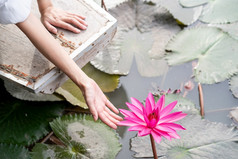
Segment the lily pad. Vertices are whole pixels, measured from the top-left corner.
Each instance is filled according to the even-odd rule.
[[[97,68],[107,73],[112,74],[116,74],[127,75],[131,67],[134,57],[140,74],[147,77],[158,76],[164,74],[168,69],[166,62],[163,58],[165,52],[164,50],[165,46],[171,37],[180,30],[180,29],[176,22],[170,14],[164,9],[156,5],[150,5],[147,3],[145,3],[141,0],[137,0],[135,1],[131,1],[125,2],[114,8],[109,11],[118,21],[118,30],[111,44],[103,51],[99,53],[91,63]]]
[[[53,118],[57,117],[61,115],[63,111],[63,107],[60,103],[42,102],[38,103],[34,102],[29,102],[13,99],[15,98],[10,98],[4,102],[3,98],[0,103],[0,131],[1,133],[0,138],[0,142],[17,144],[24,145],[29,145],[33,143],[41,138],[49,132],[49,121]]]
[[[191,115],[186,117],[178,123],[187,129],[184,131],[179,131],[178,134],[182,138],[179,140],[171,140],[173,141],[164,140],[159,144],[156,143],[157,152],[160,157],[171,159],[178,159],[187,158],[185,159],[203,158],[236,159],[238,152],[238,130],[233,127],[229,127],[223,124],[211,122],[207,120],[201,119],[201,116],[195,115]],[[151,149],[149,135],[144,137],[136,137],[131,139],[131,150],[136,151],[135,157],[152,157],[153,155]]]
[[[80,156],[81,158],[100,159],[110,159],[114,158],[121,148],[121,147],[118,141],[118,137],[115,132],[115,131],[110,128],[100,121],[95,122],[92,116],[79,114],[74,116],[70,115],[65,116],[56,119],[52,122],[50,124],[55,134],[65,145],[65,147],[53,145],[39,145],[33,149],[33,158],[37,159],[37,156],[40,154],[45,157],[42,159],[48,159],[59,158],[60,153],[62,155],[61,158],[78,158],[75,156]],[[46,154],[46,156],[43,155]]]
[[[194,69],[194,73],[196,80],[202,83],[207,84],[211,84],[223,81],[229,78],[233,75],[238,72],[238,41],[234,39],[220,29],[213,27],[197,27],[199,28],[186,29],[182,31],[174,38],[169,42],[166,48],[167,51],[172,52],[167,54],[166,58],[170,66],[171,65],[175,65],[180,64],[194,60],[198,59],[197,65]]]
[[[237,0],[180,0],[180,3],[185,7],[195,7],[199,5],[204,5],[202,13],[199,19],[204,22],[209,23],[230,23],[238,21],[238,14],[237,10],[238,6]]]
[[[202,12],[203,7],[201,6],[190,8],[181,6],[179,2],[179,0],[152,0],[152,1],[161,6],[165,8],[172,14],[174,18],[178,20],[185,25],[189,25],[193,23],[198,20],[198,19]]]
[[[29,91],[17,85],[13,82],[8,81],[4,81],[4,85],[7,91],[14,97],[22,100],[33,101],[60,101],[64,100],[64,98],[60,96],[55,94],[51,94],[37,93],[38,94]]]
[[[0,143],[0,158],[3,159],[30,159],[30,154],[29,152],[25,147],[11,144],[8,144]]]
[[[111,92],[115,90],[118,86],[119,82],[119,75],[111,75],[103,72],[99,70],[94,68],[89,62],[87,65],[82,68],[82,69],[90,78],[94,79],[99,86],[102,90],[104,92]],[[72,80],[68,80],[60,87],[55,92],[65,97],[67,101],[69,101],[71,104],[79,106],[86,109],[87,108],[88,108],[83,96],[82,92],[76,84],[74,84]]]
[[[236,108],[231,111],[230,112],[229,117],[230,115],[231,120],[232,118],[234,122],[238,127],[238,107]]]
[[[238,98],[238,75],[234,76],[229,80],[230,89],[233,95],[237,98]]]

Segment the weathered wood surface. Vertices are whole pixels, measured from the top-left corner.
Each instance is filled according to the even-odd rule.
[[[68,79],[65,74],[64,74],[50,62],[38,51],[24,34],[14,25],[0,25],[0,77],[11,80],[33,90],[35,92],[54,93],[52,92]],[[85,65],[88,62],[111,41],[116,31],[116,20],[91,0],[53,0],[54,6],[73,13],[86,16],[86,22],[88,23],[88,27],[86,31],[83,31],[79,34],[75,34],[66,30],[60,29],[58,35],[54,37],[64,48],[76,62],[81,67]],[[40,17],[36,1],[32,1],[32,12],[39,17]]]

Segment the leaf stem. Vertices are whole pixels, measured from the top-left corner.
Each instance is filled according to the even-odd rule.
[[[200,113],[203,118],[205,114],[204,113],[204,105],[203,94],[202,87],[200,83],[198,83],[199,99],[200,107]]]
[[[152,148],[154,159],[158,159],[158,158],[155,145],[154,139],[152,135],[150,133],[150,137]]]
[[[53,131],[52,131],[39,143],[44,143],[53,135]]]

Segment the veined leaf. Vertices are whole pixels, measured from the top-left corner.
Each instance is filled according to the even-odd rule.
[[[55,94],[51,94],[37,93],[38,94],[29,91],[25,89],[24,89],[17,85],[13,82],[8,81],[4,81],[4,85],[7,91],[14,97],[22,100],[33,101],[60,101],[64,100],[64,98],[60,96]]]
[[[174,65],[179,64],[198,59],[198,63],[194,70],[194,73],[197,81],[207,84],[211,84],[223,81],[229,78],[234,74],[238,72],[238,41],[229,36],[228,34],[217,28],[209,27],[201,27],[199,28],[187,29],[181,32],[173,39],[169,42],[166,48],[167,50],[172,52],[165,57],[170,65]]]
[[[42,102],[38,103],[34,102],[26,102],[14,99],[15,98],[10,98],[9,101],[4,101],[4,98],[0,103],[0,131],[1,133],[0,138],[0,142],[17,144],[24,145],[29,145],[33,143],[41,138],[49,132],[49,127],[48,122],[53,118],[60,116],[63,111],[63,107],[60,103]]]
[[[203,7],[201,6],[190,8],[181,6],[179,3],[179,0],[152,0],[152,1],[161,6],[165,8],[172,14],[174,18],[178,20],[182,23],[186,25],[189,25],[193,23],[198,20],[198,19],[202,12]]]
[[[95,81],[99,86],[102,90],[104,92],[111,92],[115,90],[118,86],[119,82],[119,77],[121,76],[115,75],[111,75],[98,70],[99,69],[96,69],[89,63],[81,69],[91,78],[95,80]],[[71,104],[79,106],[86,109],[87,108],[88,108],[83,96],[82,92],[76,84],[74,84],[72,80],[68,80],[60,87],[55,92],[65,97],[67,101],[69,101]]]
[[[204,22],[209,23],[230,23],[238,21],[238,14],[237,10],[238,6],[238,1],[236,0],[194,0],[180,0],[180,2],[183,6],[188,7],[195,7],[199,5],[205,4],[207,4],[203,6],[203,10],[201,15],[199,19]]]
[[[11,144],[8,144],[0,143],[0,158],[3,159],[30,159],[30,154],[29,152],[25,147]]]
[[[110,74],[115,74],[128,75],[133,60],[135,56],[135,58],[139,73],[143,76],[149,77],[158,76],[163,74],[167,71],[168,67],[166,63],[162,58],[165,52],[164,50],[165,46],[171,37],[180,30],[176,22],[168,12],[164,9],[158,6],[154,5],[150,5],[145,3],[144,4],[142,0],[132,1],[125,2],[109,11],[118,21],[118,29],[117,33],[109,46],[102,52],[97,55],[95,59],[91,61],[94,66],[99,69]]]
[[[100,121],[95,122],[92,117],[93,116],[79,114],[81,115],[76,115],[72,116],[72,115],[65,116],[56,119],[52,122],[50,124],[56,136],[64,143],[66,147],[52,145],[38,144],[33,150],[33,159],[38,159],[37,155],[38,156],[43,156],[43,159],[73,158],[102,159],[110,159],[115,158],[116,155],[121,148],[117,136],[113,130]]]
[[[237,158],[238,150],[238,130],[233,127],[228,127],[224,124],[211,122],[200,118],[202,116],[195,115],[191,115],[186,117],[179,122],[177,122],[187,129],[184,131],[177,131],[181,139],[177,139],[170,141],[164,140],[159,144],[156,143],[157,154],[161,157],[169,159],[197,159],[204,158],[235,159]],[[153,155],[151,149],[151,144],[149,139],[149,135],[144,137],[136,137],[131,139],[131,150],[136,151],[135,157],[152,157]]]

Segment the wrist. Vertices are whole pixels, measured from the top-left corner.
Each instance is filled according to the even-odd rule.
[[[42,15],[45,11],[47,9],[51,7],[53,7],[53,5],[51,1],[49,0],[37,0],[38,4],[39,11],[41,14]]]

